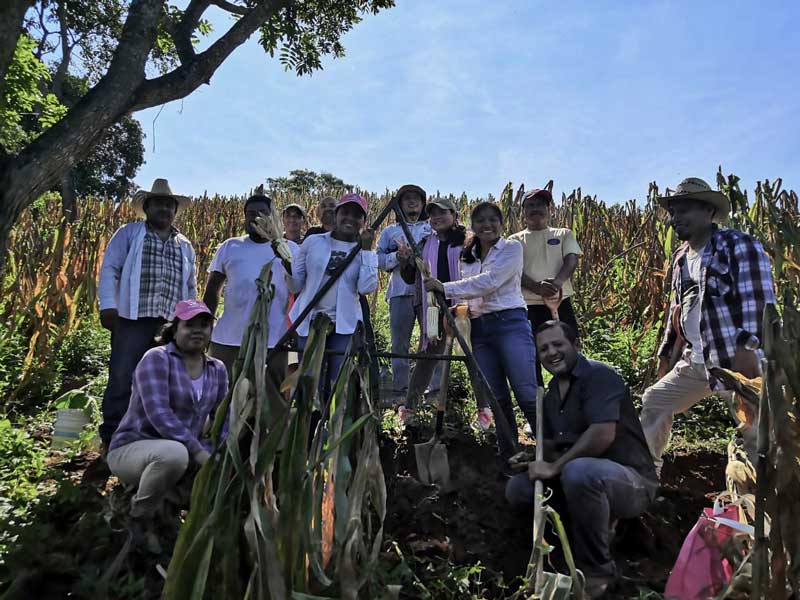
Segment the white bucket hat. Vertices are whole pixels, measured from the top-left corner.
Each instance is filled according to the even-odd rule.
[[[154,197],[172,197],[176,202],[177,206],[176,215],[190,202],[190,197],[174,194],[172,191],[167,180],[163,178],[156,178],[153,183],[150,191],[140,190],[135,194],[131,202],[132,208],[141,219],[145,217],[143,206],[145,201],[149,198]]]

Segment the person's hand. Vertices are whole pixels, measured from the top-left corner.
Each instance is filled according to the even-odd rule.
[[[733,358],[732,370],[736,371],[750,379],[758,377],[760,373],[759,364],[759,359],[757,353],[738,345]]]
[[[118,313],[117,309],[105,309],[100,311],[100,318],[101,326],[109,331],[113,331],[118,317]]]
[[[412,250],[408,245],[404,244],[398,245],[397,256],[398,262],[403,266],[407,265],[410,260],[412,256]]]
[[[364,250],[371,250],[373,246],[375,233],[373,229],[369,228],[366,228],[361,231],[360,236],[361,248]]]
[[[206,463],[210,457],[210,453],[205,450],[200,450],[193,455],[193,459],[198,465],[202,467]]]
[[[427,278],[424,282],[425,287],[426,291],[431,292],[438,292],[444,295],[444,288],[442,283],[438,279],[432,278]]]
[[[556,463],[541,461],[536,461],[528,463],[528,476],[531,481],[552,479],[556,477],[560,474],[560,469]]]
[[[541,290],[540,295],[545,298],[550,298],[558,295],[561,289],[562,283],[555,279],[546,279],[540,282],[540,288]]]

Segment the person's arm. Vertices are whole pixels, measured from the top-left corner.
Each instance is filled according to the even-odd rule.
[[[205,452],[203,445],[177,417],[171,407],[169,392],[169,357],[166,351],[148,351],[135,369],[133,378],[134,386],[138,389],[145,413],[151,423],[162,439],[178,441],[184,445],[192,457],[201,452]]]
[[[219,302],[221,291],[226,280],[226,277],[224,273],[217,271],[212,271],[209,276],[203,297],[203,301],[208,307],[212,314],[216,314]]]
[[[360,263],[357,287],[358,294],[366,295],[375,291],[378,286],[378,273],[379,259],[372,247],[374,240],[374,232],[370,229],[365,229],[360,235],[361,250],[358,259]]]
[[[305,285],[307,274],[307,270],[306,259],[307,255],[318,243],[319,238],[312,236],[306,239],[304,244],[300,245],[297,253],[293,255],[292,268],[292,275],[286,275],[287,285],[291,293],[296,294],[300,293]]]
[[[534,293],[544,297],[548,295],[542,286],[542,283],[536,281],[527,275],[523,272],[521,276],[521,283],[522,287],[526,288]]]
[[[610,447],[616,436],[616,422],[606,422],[604,423],[593,423],[565,453],[552,462],[542,461],[535,461],[528,464],[528,473],[531,480],[555,478],[560,474],[566,464],[572,460],[583,457],[596,457],[601,455]]]
[[[675,327],[673,321],[673,311],[679,310],[677,289],[679,270],[680,268],[676,259],[672,264],[673,274],[669,299],[665,313],[666,323],[663,338],[658,352],[659,366],[657,375],[657,379],[663,378],[669,371],[672,366],[671,361],[674,347],[678,342],[678,331]]]
[[[222,365],[217,364],[218,374],[218,381],[217,396],[213,407],[209,414],[212,424],[216,417],[216,412],[224,400],[228,392],[229,384],[227,369]],[[220,446],[226,441],[229,426],[230,412],[230,404],[220,432],[219,444]],[[210,443],[203,443],[203,446],[210,451],[211,449]]]
[[[733,363],[733,369],[750,378],[757,377],[760,371],[757,354],[744,346],[757,347],[763,338],[763,315],[765,304],[776,304],[773,279],[770,261],[761,244],[749,235],[737,241],[734,250],[734,260],[731,266],[736,293],[741,309],[741,322],[736,335],[736,350]]]
[[[513,277],[517,277],[522,267],[522,245],[517,242],[509,241],[498,255],[490,269],[476,275],[455,281],[447,282],[443,284],[444,293],[447,298],[469,299],[483,297],[494,292],[504,283]]]
[[[397,252],[391,237],[393,227],[387,227],[382,232],[377,245],[377,252],[378,268],[384,271],[389,272],[393,271],[398,265]]]
[[[187,283],[188,293],[188,299],[196,299],[197,295],[196,263],[196,255],[194,250],[188,240],[184,240],[184,247],[188,249],[190,266],[190,270]]]
[[[578,254],[568,254],[563,257],[563,264],[555,278],[544,280],[560,290],[563,285],[572,275],[577,267],[578,259]]]
[[[128,253],[128,232],[125,225],[116,231],[109,242],[104,254],[98,284],[98,294],[101,324],[105,329],[112,330],[118,314],[117,298],[119,289],[121,273]]]

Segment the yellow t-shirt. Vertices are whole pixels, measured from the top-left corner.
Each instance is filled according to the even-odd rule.
[[[570,254],[582,255],[582,251],[570,229],[550,227],[542,230],[532,231],[526,229],[510,236],[510,238],[520,241],[523,247],[523,273],[537,282],[557,276],[563,264],[563,257]],[[522,291],[527,305],[543,304],[542,297],[523,287]],[[575,292],[569,279],[562,286],[563,298],[570,297]]]

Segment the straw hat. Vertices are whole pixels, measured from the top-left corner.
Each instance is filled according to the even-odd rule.
[[[156,178],[153,183],[150,191],[143,190],[139,190],[134,196],[131,203],[133,209],[140,218],[146,217],[143,207],[144,203],[148,198],[155,197],[171,197],[176,201],[177,205],[176,215],[191,201],[189,197],[174,194],[171,189],[167,180],[163,178]]]
[[[717,209],[714,218],[715,222],[725,222],[730,212],[730,202],[727,196],[720,192],[712,190],[708,184],[700,178],[691,177],[683,180],[671,195],[657,197],[658,204],[667,210],[671,201],[678,199],[684,199],[701,201],[713,206]]]

